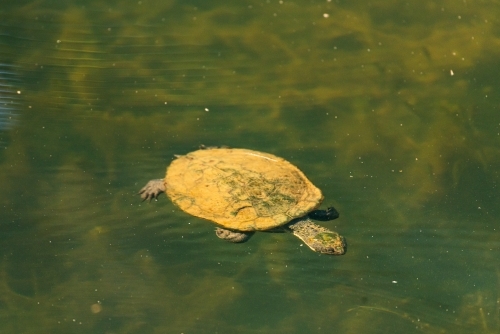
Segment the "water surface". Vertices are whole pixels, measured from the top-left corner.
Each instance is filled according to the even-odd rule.
[[[499,9],[494,2],[421,1],[417,3],[346,1],[249,1],[243,2],[147,1],[57,1],[4,3],[0,12],[0,238],[0,332],[9,333],[345,333],[497,333],[500,329],[499,215],[500,121],[498,110]],[[324,206],[334,205],[341,218],[323,224],[347,237],[348,254],[338,257],[315,254],[290,234],[258,233],[246,244],[235,245],[216,239],[211,224],[181,212],[165,197],[143,204],[135,193],[150,179],[162,177],[173,156],[195,150],[200,144],[242,147],[273,153],[298,165],[325,194]]]

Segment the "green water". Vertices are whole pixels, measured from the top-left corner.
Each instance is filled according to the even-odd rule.
[[[500,329],[499,191],[500,149],[500,78],[500,8],[495,1],[268,1],[139,1],[1,1],[0,17],[0,333],[498,333]],[[150,179],[162,177],[173,156],[195,150],[201,144],[250,148],[278,155],[299,166],[325,194],[324,206],[334,205],[341,218],[323,224],[341,233],[348,241],[348,253],[338,257],[315,254],[290,234],[258,233],[245,244],[234,245],[215,238],[213,225],[179,211],[165,196],[154,202],[141,204],[137,191]]]

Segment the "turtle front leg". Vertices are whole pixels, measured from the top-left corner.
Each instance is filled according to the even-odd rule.
[[[337,210],[333,207],[329,207],[325,210],[317,210],[313,211],[308,214],[309,218],[316,220],[325,221],[333,220],[338,218],[339,214]]]
[[[147,200],[151,201],[154,197],[156,200],[158,196],[166,191],[164,179],[153,179],[155,180],[150,180],[138,193],[144,201]]]
[[[255,232],[239,232],[217,227],[215,231],[216,235],[220,238],[234,243],[242,243],[247,241],[254,233]]]

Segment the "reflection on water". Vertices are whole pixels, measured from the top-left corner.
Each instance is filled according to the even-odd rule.
[[[383,2],[369,6],[329,1],[320,2],[254,1],[242,4],[160,1],[155,0],[124,3],[85,2],[4,4],[0,44],[0,141],[9,143],[0,151],[0,319],[0,332],[166,333],[309,333],[320,332],[495,333],[499,331],[498,193],[500,149],[497,85],[498,38],[495,10],[486,3],[405,3]],[[173,156],[191,151],[200,144],[242,147],[278,154],[300,167],[325,194],[325,206],[334,205],[341,215],[328,226],[346,237],[350,248],[346,256],[333,258],[313,253],[289,234],[257,233],[247,244],[235,245],[217,240],[211,224],[181,212],[165,198],[142,204],[136,193],[147,180],[163,176]]]
[[[21,92],[19,89],[19,85],[20,81],[19,77],[16,73],[16,66],[0,63],[0,130],[10,129],[14,124],[19,112],[20,96]]]

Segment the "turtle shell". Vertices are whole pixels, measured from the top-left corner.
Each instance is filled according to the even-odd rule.
[[[165,181],[167,194],[173,203],[189,214],[212,221],[222,227],[240,231],[249,231],[266,230],[286,224],[293,219],[301,217],[318,207],[324,198],[321,191],[311,183],[302,171],[288,161],[271,154],[245,149],[214,148],[195,151],[179,157],[167,168]]]

